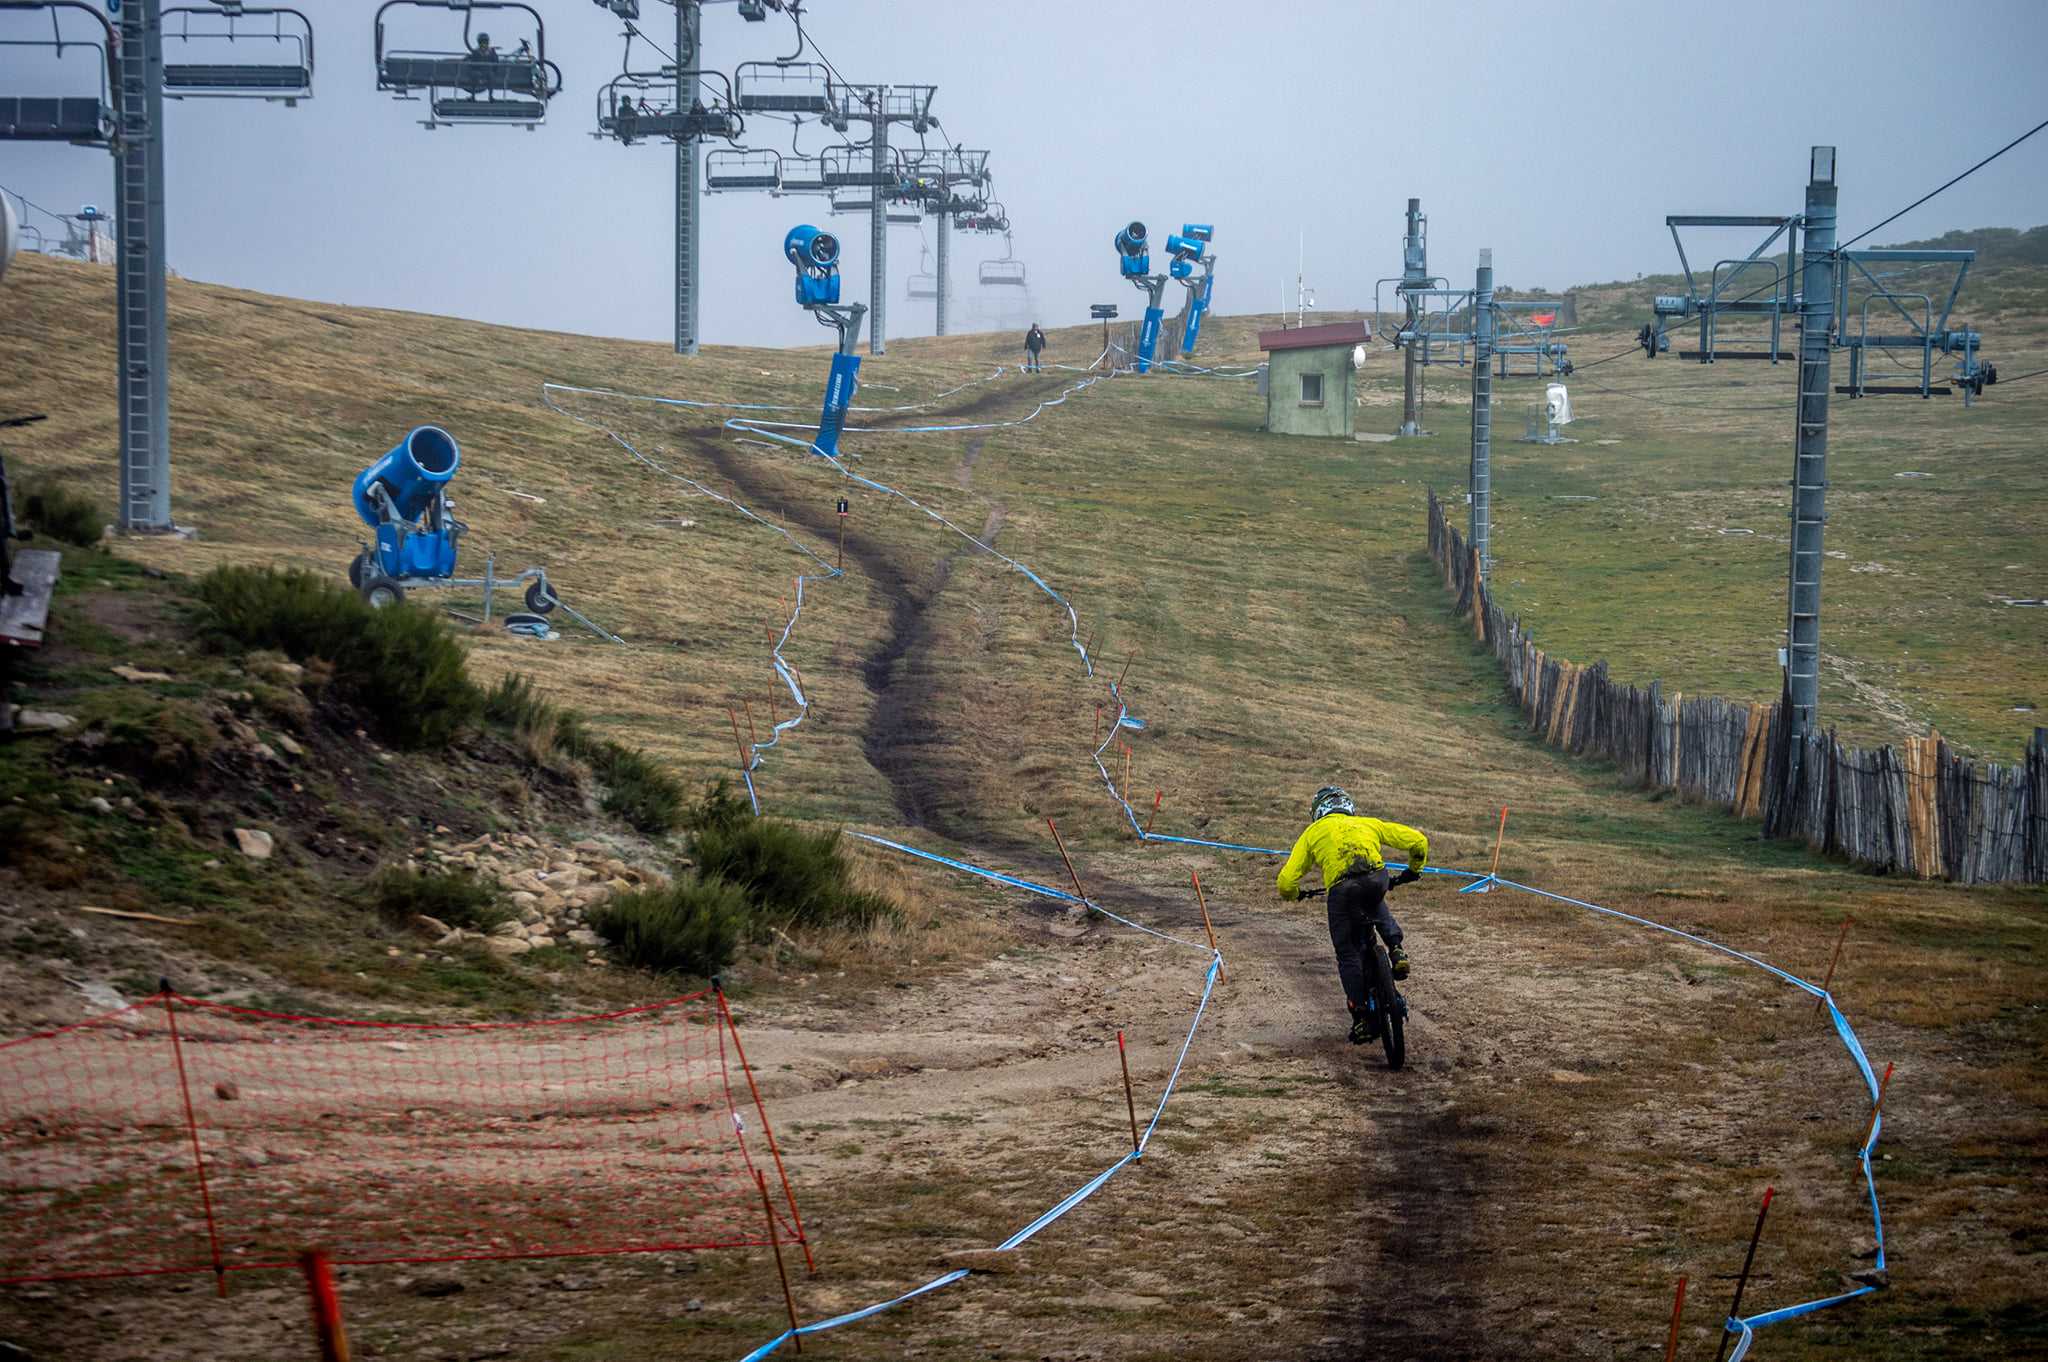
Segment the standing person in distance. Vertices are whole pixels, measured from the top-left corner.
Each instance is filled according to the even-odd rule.
[[[1418,879],[1429,854],[1426,835],[1404,824],[1356,815],[1354,800],[1339,786],[1323,786],[1313,796],[1311,821],[1294,845],[1276,880],[1280,898],[1291,902],[1299,897],[1299,884],[1312,859],[1320,869],[1327,889],[1328,924],[1342,985],[1352,1017],[1349,1040],[1360,1045],[1378,1038],[1367,1003],[1366,958],[1372,949],[1371,933],[1376,927],[1387,946],[1394,979],[1405,979],[1410,971],[1410,961],[1402,946],[1403,932],[1385,903],[1389,888]],[[1389,845],[1406,855],[1407,867],[1398,879],[1390,880],[1382,850]]]
[[[1047,338],[1040,325],[1034,321],[1027,333],[1024,343],[1027,353],[1026,372],[1042,372],[1040,356],[1047,343]]]

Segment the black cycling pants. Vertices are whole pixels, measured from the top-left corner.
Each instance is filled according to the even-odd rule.
[[[1373,948],[1371,933],[1375,925],[1388,947],[1399,947],[1404,934],[1388,908],[1389,873],[1383,866],[1368,873],[1347,873],[1328,888],[1327,902],[1330,933],[1347,1002],[1355,1012],[1364,1009],[1367,998],[1367,960]]]

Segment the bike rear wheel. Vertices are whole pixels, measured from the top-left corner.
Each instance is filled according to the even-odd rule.
[[[1376,941],[1370,956],[1371,984],[1375,1003],[1381,1014],[1380,1037],[1390,1070],[1400,1070],[1405,1062],[1405,1003],[1395,989],[1389,959],[1385,950]]]

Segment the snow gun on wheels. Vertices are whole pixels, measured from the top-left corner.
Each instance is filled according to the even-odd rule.
[[[861,357],[853,352],[867,308],[859,303],[840,305],[839,242],[835,236],[806,223],[790,229],[784,240],[784,254],[795,270],[795,302],[813,314],[820,324],[837,329],[838,347],[832,361],[815,447],[830,458],[838,456],[838,441],[851,400],[857,388]]]
[[[1148,302],[1141,327],[1138,352],[1135,358],[1135,369],[1140,375],[1149,371],[1155,354],[1163,316],[1162,295],[1168,276],[1151,274],[1147,229],[1143,222],[1133,220],[1119,231],[1114,239],[1119,258],[1119,269],[1122,277],[1147,294]]]
[[[489,623],[495,591],[524,585],[524,602],[530,614],[507,616],[507,628],[546,637],[545,617],[558,607],[608,641],[622,641],[563,604],[553,592],[543,567],[530,567],[510,577],[496,574],[494,559],[487,557],[483,577],[456,577],[459,541],[469,528],[457,518],[446,488],[460,467],[460,448],[451,434],[437,426],[425,425],[413,429],[394,447],[360,473],[353,484],[354,509],[375,536],[349,564],[349,581],[372,607],[385,608],[401,602],[409,591],[425,589],[481,588],[484,600],[483,622]]]

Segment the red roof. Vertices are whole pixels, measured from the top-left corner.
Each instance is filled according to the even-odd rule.
[[[1326,324],[1301,328],[1260,331],[1258,339],[1261,350],[1269,352],[1295,349],[1351,346],[1371,340],[1370,323],[1364,320]]]

